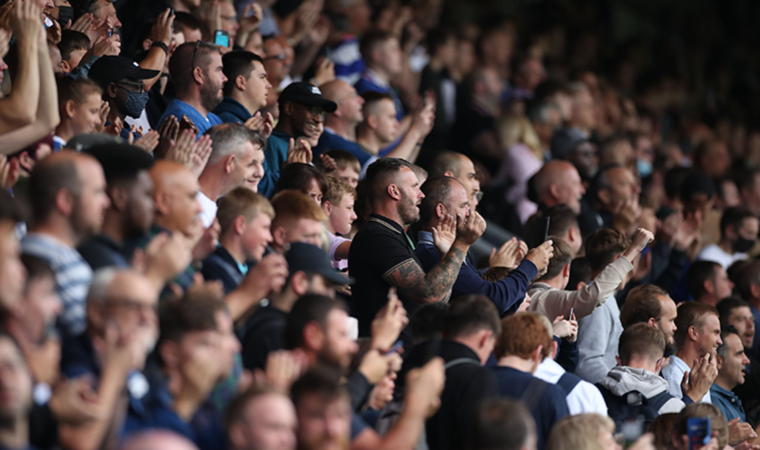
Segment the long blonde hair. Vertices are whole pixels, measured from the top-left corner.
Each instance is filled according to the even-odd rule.
[[[516,114],[507,114],[501,118],[498,129],[500,139],[502,147],[506,150],[513,145],[518,143],[527,146],[531,152],[539,161],[543,162],[544,158],[544,152],[539,139],[531,123],[525,116]]]

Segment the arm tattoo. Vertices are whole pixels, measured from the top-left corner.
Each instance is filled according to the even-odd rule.
[[[421,303],[443,301],[447,296],[458,276],[465,255],[462,250],[452,247],[441,262],[431,269],[429,273],[425,274],[421,267],[412,259],[405,261],[389,271],[383,277],[386,281],[402,290],[404,294]]]

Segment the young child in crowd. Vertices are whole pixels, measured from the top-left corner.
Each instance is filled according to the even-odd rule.
[[[96,132],[104,122],[101,116],[102,90],[93,81],[83,78],[64,77],[59,79],[57,83],[58,91],[58,99],[60,115],[60,123],[56,129],[54,138],[55,146],[54,150],[59,150],[65,146],[68,141],[78,134]]]
[[[330,247],[329,254],[334,263],[334,267],[344,271],[348,266],[347,260],[351,242],[348,238],[341,237],[350,235],[353,223],[357,216],[354,210],[354,203],[356,199],[356,190],[344,181],[332,176],[328,176],[328,190],[322,198],[322,207],[328,218],[326,225]]]

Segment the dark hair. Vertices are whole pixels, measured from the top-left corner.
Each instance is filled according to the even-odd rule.
[[[485,401],[479,406],[473,419],[467,447],[468,450],[518,450],[525,447],[529,440],[536,432],[535,422],[531,414],[523,403],[515,400],[501,398],[503,399],[490,399]]]
[[[250,403],[255,400],[266,395],[282,395],[271,387],[264,385],[254,383],[246,390],[235,397],[228,407],[225,416],[225,425],[228,429],[233,423],[244,420],[245,410]]]
[[[177,93],[184,93],[192,84],[194,68],[199,67],[205,72],[206,66],[210,64],[210,55],[213,53],[220,53],[217,47],[213,44],[201,41],[200,43],[192,42],[187,42],[179,46],[175,51],[169,62],[169,71]],[[195,59],[193,62],[193,54],[195,54]]]
[[[577,257],[571,263],[570,274],[566,290],[575,290],[580,282],[587,284],[591,281],[593,273],[589,260],[585,257]]]
[[[620,320],[624,329],[638,323],[647,323],[651,317],[658,321],[662,314],[662,309],[660,301],[657,297],[669,295],[663,289],[655,285],[641,285],[632,289],[629,293],[620,311]]]
[[[32,280],[45,279],[50,279],[55,280],[55,273],[48,262],[38,257],[27,254],[21,254],[20,259],[25,268],[27,273],[26,288],[27,290]]]
[[[738,293],[743,299],[748,300],[753,297],[752,290],[752,286],[755,285],[760,284],[760,261],[752,261],[738,271],[735,286]]]
[[[445,319],[448,307],[448,304],[441,302],[425,303],[415,311],[411,317],[410,324],[411,334],[413,342],[417,343],[429,340],[436,333],[443,333]]]
[[[66,61],[70,59],[73,52],[79,50],[89,50],[91,42],[89,38],[86,34],[76,31],[68,29],[64,29],[61,33],[61,39],[58,45],[58,47],[61,53],[62,60]]]
[[[326,320],[330,312],[335,309],[340,309],[347,311],[345,304],[341,301],[332,299],[324,295],[312,294],[308,294],[301,297],[297,300],[288,316],[284,335],[286,349],[293,349],[298,348],[303,342],[303,331],[307,324],[313,322],[317,322],[323,329],[327,327]]]
[[[202,23],[196,17],[189,13],[177,11],[175,14],[175,26],[180,25],[183,30],[202,30]]]
[[[753,218],[758,219],[748,208],[741,206],[736,207],[732,207],[725,210],[721,218],[720,225],[721,236],[724,236],[728,226],[733,226],[736,233],[746,219]]]
[[[459,171],[459,165],[463,156],[461,153],[450,151],[442,151],[437,153],[428,169],[430,178],[435,177],[444,176],[445,172],[455,173]]]
[[[482,295],[473,294],[456,298],[451,301],[447,310],[444,323],[444,336],[448,339],[454,339],[460,337],[466,337],[484,329],[491,330],[496,337],[500,332],[501,328],[498,311],[491,300]]]
[[[371,52],[375,50],[376,45],[381,44],[391,39],[395,39],[394,35],[389,32],[381,30],[374,30],[366,33],[360,43],[360,52],[362,57],[365,62],[370,63],[371,61]]]
[[[692,171],[683,181],[680,191],[680,198],[683,203],[689,202],[696,195],[706,195],[708,199],[713,197],[715,194],[715,188],[711,179],[706,175],[700,172]]]
[[[630,245],[630,241],[624,234],[617,230],[609,228],[602,228],[588,236],[585,243],[586,257],[588,258],[592,271],[597,272],[602,270],[614,261],[617,255],[624,252]]]
[[[251,52],[243,50],[236,50],[225,54],[222,58],[224,68],[223,72],[228,80],[223,87],[224,95],[230,96],[235,86],[235,81],[238,76],[243,76],[247,79],[254,69],[254,62],[260,62],[263,66],[263,61],[261,57]]]
[[[706,293],[704,286],[705,281],[714,279],[717,270],[721,267],[718,263],[711,261],[696,261],[690,265],[685,276],[685,281],[688,292],[696,302],[703,297]]]
[[[37,163],[31,173],[29,180],[29,196],[32,208],[33,222],[39,223],[47,219],[48,215],[56,208],[56,197],[59,191],[65,188],[73,197],[78,197],[81,192],[81,180],[75,162],[72,158],[58,159],[46,158]]]
[[[686,179],[693,171],[692,169],[685,167],[679,167],[670,168],[665,175],[664,184],[666,197],[671,200],[675,200],[680,198],[681,187]]]
[[[423,226],[431,225],[433,220],[437,218],[436,213],[437,204],[444,204],[445,207],[448,204],[455,184],[460,184],[456,179],[449,177],[434,177],[426,180],[424,184],[420,188],[425,196],[419,207],[420,213],[420,219],[418,223]]]
[[[619,354],[622,365],[627,365],[633,356],[646,357],[652,360],[657,360],[663,357],[666,346],[666,339],[664,333],[658,329],[652,327],[645,323],[637,323],[625,329],[620,337],[619,346]]]
[[[719,317],[718,311],[715,307],[699,302],[687,302],[678,307],[678,314],[675,323],[677,330],[675,331],[674,338],[676,344],[679,348],[683,346],[687,339],[690,327],[700,328],[704,326],[707,316],[712,315]]]
[[[556,236],[550,236],[549,238],[553,243],[554,253],[548,264],[546,273],[538,280],[546,280],[551,279],[559,275],[564,267],[572,262],[573,253],[569,244],[561,238]]]
[[[318,395],[323,401],[335,401],[343,399],[349,402],[349,393],[345,386],[340,382],[341,374],[333,368],[322,366],[318,366],[310,369],[298,378],[291,387],[290,391],[291,399],[297,409],[301,402],[307,395]]]
[[[140,172],[150,170],[154,163],[153,157],[140,148],[126,143],[120,144],[102,144],[91,147],[84,152],[94,157],[102,165],[107,184],[110,186],[121,183],[132,183],[136,180]]]
[[[448,29],[444,28],[436,28],[429,31],[426,37],[427,51],[428,55],[434,56],[439,48],[443,47],[451,39],[457,38],[456,37],[455,33]]]
[[[530,217],[523,227],[523,234],[530,249],[542,244],[545,230],[544,223],[545,218],[550,218],[549,235],[554,236],[563,236],[572,228],[579,229],[577,214],[568,206],[564,204],[560,204],[540,211]]]
[[[722,328],[728,326],[728,321],[734,309],[745,307],[750,307],[749,303],[738,297],[732,296],[733,297],[728,297],[722,300],[717,304],[716,308],[719,314],[720,319]]]
[[[405,160],[396,158],[381,158],[368,166],[365,178],[367,189],[367,194],[370,205],[376,201],[381,199],[385,190],[395,176],[400,172],[403,167],[412,170],[411,164]]]
[[[327,192],[328,186],[328,182],[326,176],[313,166],[308,164],[296,163],[291,163],[282,169],[279,179],[276,184],[274,194],[278,193],[284,190],[296,190],[307,195],[312,180],[315,180],[319,186],[323,195]]]
[[[69,76],[57,78],[57,86],[59,109],[62,111],[65,106],[65,103],[71,100],[77,105],[84,103],[89,95],[95,93],[102,97],[102,90],[94,81],[81,77],[76,78]]]
[[[221,297],[204,292],[194,292],[190,291],[180,298],[171,299],[162,305],[159,313],[160,335],[160,342],[181,340],[185,335],[192,332],[217,330],[215,314],[220,311],[227,311],[226,305]]]
[[[721,339],[722,343],[718,347],[716,350],[717,355],[722,358],[726,358],[727,346],[726,340],[725,338],[729,335],[735,335],[741,338],[737,329],[733,326],[729,325],[726,325],[721,327],[722,328],[721,333]]]
[[[0,221],[12,221],[14,224],[25,220],[25,215],[23,211],[22,206],[17,200],[6,191],[0,188]]]

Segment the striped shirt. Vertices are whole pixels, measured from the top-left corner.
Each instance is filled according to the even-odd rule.
[[[67,246],[50,236],[37,233],[30,233],[21,241],[22,253],[37,257],[47,262],[55,273],[56,283],[56,291],[63,304],[63,313],[59,316],[58,325],[60,332],[65,336],[73,336],[84,332],[86,327],[86,310],[85,301],[93,275],[92,269],[75,249]]]

